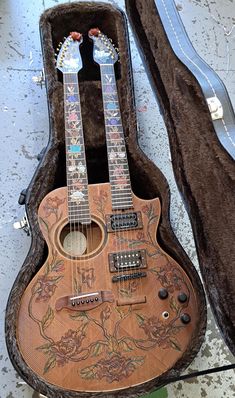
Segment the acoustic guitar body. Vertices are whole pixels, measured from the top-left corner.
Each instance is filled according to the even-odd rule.
[[[35,374],[48,383],[67,390],[94,392],[105,392],[118,390],[141,384],[159,376],[171,368],[183,355],[193,335],[198,317],[198,307],[192,284],[183,269],[166,253],[161,249],[156,240],[156,236],[160,215],[160,203],[158,199],[148,201],[140,199],[133,194],[133,209],[119,211],[112,211],[110,183],[88,186],[92,224],[88,225],[68,223],[67,196],[67,188],[60,188],[53,191],[44,198],[39,208],[38,217],[40,227],[48,246],[48,258],[26,289],[20,305],[17,330],[19,347],[25,361]]]

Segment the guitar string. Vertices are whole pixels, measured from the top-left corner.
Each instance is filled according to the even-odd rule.
[[[68,74],[64,74],[63,78],[64,80],[64,106],[65,126],[65,145],[66,155],[67,177],[67,199],[69,227],[69,231],[71,239],[71,249],[69,254],[71,274],[72,293],[73,295],[73,283],[74,277],[73,260],[72,262],[73,254],[73,249],[72,228],[72,218],[70,212],[71,208],[70,203],[71,197],[70,193],[71,191],[69,170],[70,158],[69,150],[70,134],[69,123],[67,115],[67,109],[69,114],[69,103],[68,99],[69,95],[69,90],[68,86],[69,82],[69,78]],[[66,131],[67,127],[69,131]]]
[[[128,165],[127,150],[125,140],[123,125],[121,116],[119,99],[118,96],[117,84],[116,79],[114,65],[111,65],[111,72],[114,78],[114,84],[115,90],[118,100],[118,107],[119,117],[121,121],[122,138],[125,155],[125,160],[127,168],[127,171],[123,173],[125,178],[125,174],[127,174],[128,187],[132,193],[124,194],[124,200],[128,198],[128,196],[131,197],[132,205],[134,209],[134,200],[132,192],[132,188],[130,179],[129,164]],[[132,254],[130,258],[128,256],[129,252],[129,246],[128,242],[132,242],[134,238],[135,232],[134,230],[128,228],[128,224],[124,229],[126,232],[126,238],[128,249],[125,249],[124,253],[128,254],[126,259],[128,264],[129,260],[131,265],[132,262]],[[132,295],[131,289],[133,289],[133,283],[136,279],[132,276],[138,271],[138,267],[132,267],[130,264],[130,268],[125,271],[131,276],[128,282],[128,288],[126,293]],[[144,295],[143,294],[143,282],[141,277],[139,283],[137,278],[135,283],[140,286],[140,296]],[[122,289],[126,290],[124,281],[123,279]],[[133,262],[137,260],[134,252]],[[123,186],[125,190],[125,185],[123,185]],[[141,259],[140,262],[141,265]]]
[[[111,72],[114,79],[113,83],[115,91],[118,101],[118,112],[121,123],[121,144],[120,146],[124,148],[123,150],[125,155],[124,159],[124,163],[120,162],[120,164],[127,167],[125,172],[125,167],[122,175],[123,179],[122,184],[122,190],[120,187],[120,191],[122,198],[124,195],[124,201],[132,201],[132,209],[133,207],[133,198],[130,179],[129,168],[124,132],[121,114],[120,105],[117,87],[114,65],[111,65]],[[133,286],[134,277],[132,276],[136,273],[135,267],[130,266],[128,269],[128,262],[132,263],[132,255],[129,259],[128,255],[130,254],[129,246],[129,242],[133,240],[134,231],[128,227],[127,222],[126,225],[121,231],[126,232],[124,236],[123,244],[121,248],[121,253],[123,253],[123,261],[121,258],[121,262],[125,263],[125,255],[127,255],[126,259],[127,265],[125,272],[121,272],[121,275],[126,275],[124,274],[130,275],[130,279],[124,280],[126,279],[121,279],[121,291],[124,295],[130,295],[132,294],[131,290],[131,286]],[[130,190],[130,193],[121,192],[125,188]],[[125,180],[127,177],[127,186],[125,186]],[[133,261],[135,261],[135,257],[134,255]],[[126,289],[126,285],[128,286]]]
[[[114,86],[113,94],[118,98],[118,94],[115,75],[114,66],[105,64],[106,72],[103,79],[104,80],[106,76],[111,76],[111,83],[108,79],[108,82]],[[118,239],[119,245],[118,249],[118,254],[120,259],[120,263],[123,262],[125,263],[125,255],[127,255],[126,259],[128,264],[128,251],[125,247],[126,245],[124,240]],[[125,180],[125,174],[129,173],[128,161],[127,159],[125,142],[124,135],[123,126],[121,128],[121,132],[118,133],[121,134],[121,144],[117,145],[117,153],[119,148],[124,146],[125,155],[125,159],[124,166],[127,165],[127,172],[124,171],[123,176],[124,174],[124,179],[122,187],[126,188],[124,184]],[[125,294],[125,287],[126,283],[125,279],[119,278],[119,283],[118,281],[119,287],[118,292],[120,297],[120,293]],[[126,238],[127,242],[133,238],[133,231],[129,230],[128,225],[121,230],[123,231],[127,231]],[[118,118],[120,118],[121,126],[122,126],[122,121],[120,111],[120,105],[118,99],[117,104],[116,113],[118,113]],[[122,192],[120,187],[120,194],[125,202],[128,198],[128,194]],[[126,271],[129,275],[133,275],[135,271],[133,266],[129,270],[127,266]],[[125,275],[125,272],[122,272],[122,266],[118,267],[118,275],[120,276]],[[118,152],[115,158],[116,164],[124,164],[119,161]],[[131,277],[128,284],[129,286],[129,295],[131,292],[131,285],[132,279]],[[131,189],[130,181],[128,176],[128,187]],[[117,184],[115,184],[115,179],[112,185],[116,188]],[[111,138],[110,140],[112,148],[114,146]],[[111,118],[110,114],[113,112],[112,111],[108,114]],[[133,260],[130,256],[130,262]],[[118,192],[116,195],[118,200]],[[134,198],[131,196],[132,202]],[[125,205],[123,209],[125,209]],[[120,184],[121,187],[121,181]]]
[[[105,64],[101,64],[100,67],[101,78],[102,92],[103,103],[104,117],[105,123],[106,141],[107,153],[108,165],[109,177],[110,191],[110,195],[112,207],[112,212],[113,214],[113,209],[112,188],[112,183],[113,185],[111,178],[112,174],[111,165],[112,165],[110,155],[110,134],[111,128],[108,128],[109,124],[108,123],[107,113],[106,108],[107,110],[107,105],[110,101],[110,98],[109,101],[108,102],[107,92],[105,89],[105,85],[104,85],[106,73],[106,67],[108,70],[108,66]],[[118,253],[119,246],[118,243],[117,236],[116,232],[110,232],[110,234],[115,234],[114,235],[114,243],[115,241],[114,247],[116,248],[115,252]],[[119,268],[118,267],[118,276],[120,272]],[[113,261],[113,265],[115,268],[115,265]],[[118,298],[119,296],[119,289],[118,291]],[[112,235],[111,235],[111,239],[113,239]],[[111,95],[109,98],[111,97],[112,100],[112,96]],[[111,221],[110,219],[110,223],[111,225]]]

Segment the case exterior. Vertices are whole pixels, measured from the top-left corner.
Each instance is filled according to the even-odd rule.
[[[193,48],[186,33],[173,0],[126,0],[127,12],[153,87],[161,108],[168,131],[172,157],[172,162],[176,180],[183,197],[192,225],[200,267],[206,291],[215,317],[225,341],[233,354],[235,353],[235,247],[234,243],[235,229],[235,158],[235,117],[228,94],[222,82],[213,70],[201,59]],[[210,102],[211,98],[222,105],[223,114],[219,115]]]
[[[191,342],[182,358],[176,363],[174,367],[160,377],[152,380],[139,387],[132,386],[126,391],[111,392],[108,394],[96,393],[101,396],[135,397],[155,389],[177,378],[193,359],[199,350],[204,338],[206,323],[206,305],[204,291],[198,274],[172,231],[169,219],[169,188],[165,178],[157,167],[143,154],[138,145],[136,135],[136,119],[133,95],[133,84],[126,17],[122,11],[106,3],[80,2],[82,3],[69,3],[46,10],[40,18],[40,30],[47,90],[50,126],[50,136],[48,145],[27,191],[26,200],[26,209],[31,231],[32,244],[29,252],[15,282],[9,297],[6,313],[6,339],[9,355],[14,366],[22,378],[36,390],[51,398],[65,397],[90,397],[90,393],[61,390],[45,382],[34,374],[24,361],[21,355],[17,341],[17,327],[16,323],[19,304],[25,288],[45,260],[47,252],[39,227],[37,217],[37,209],[43,198],[47,193],[58,187],[66,185],[65,170],[64,124],[63,107],[63,92],[62,77],[55,69],[54,54],[59,42],[72,31],[76,30],[84,33],[84,43],[82,51],[84,66],[79,76],[79,81],[87,160],[89,183],[108,182],[108,174],[102,104],[101,86],[98,67],[92,63],[92,46],[85,34],[93,26],[97,26],[108,35],[119,48],[120,54],[120,62],[116,68],[117,84],[127,149],[133,191],[141,198],[150,198],[159,197],[162,205],[162,214],[158,231],[158,240],[161,247],[171,255],[186,271],[192,282],[196,292],[199,309],[199,315],[197,325]]]

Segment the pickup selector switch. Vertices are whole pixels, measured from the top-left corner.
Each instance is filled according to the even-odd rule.
[[[182,314],[180,318],[182,323],[185,324],[186,324],[190,323],[191,319],[190,315],[186,313]]]
[[[183,292],[181,292],[178,296],[178,300],[180,303],[184,303],[188,300],[188,296]]]
[[[158,293],[159,298],[162,300],[166,299],[167,297],[168,299],[168,293],[167,289],[163,288],[161,288]]]

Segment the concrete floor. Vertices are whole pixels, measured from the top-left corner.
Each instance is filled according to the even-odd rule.
[[[42,70],[42,61],[38,27],[39,15],[47,8],[62,2],[58,0],[0,0],[0,36],[1,74],[0,97],[1,121],[1,155],[0,159],[1,181],[0,204],[0,240],[1,244],[0,285],[2,308],[0,315],[0,375],[0,398],[34,398],[38,396],[31,388],[24,384],[13,368],[7,354],[4,337],[4,311],[9,291],[29,249],[30,239],[21,231],[13,230],[12,223],[23,217],[24,209],[17,204],[19,192],[28,185],[37,165],[37,155],[46,144],[48,137],[48,119],[45,87],[41,89],[32,82],[32,78]],[[195,47],[201,56],[215,69],[225,82],[234,107],[235,98],[235,2],[231,0],[180,0],[176,3],[188,33]],[[130,32],[137,110],[139,125],[139,142],[144,151],[158,166],[168,179],[172,194],[171,217],[174,230],[196,267],[198,267],[195,249],[189,221],[175,183],[170,160],[167,134],[155,100],[132,36]],[[189,398],[193,397],[230,398],[235,397],[234,372],[229,371],[172,384],[150,396],[161,398]],[[233,363],[234,359],[222,340],[208,306],[209,312],[206,339],[199,354],[185,373]],[[118,0],[109,2],[124,9],[124,0]]]

